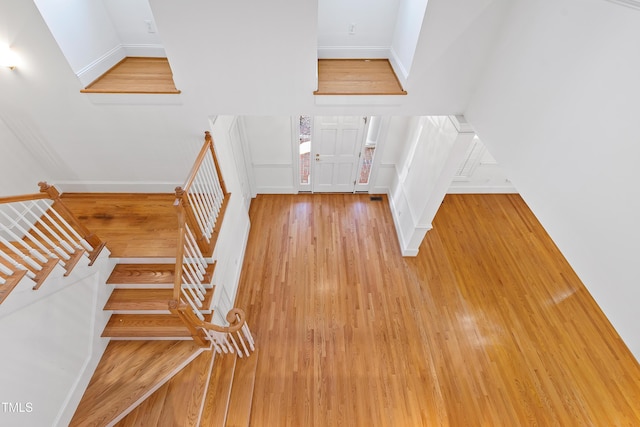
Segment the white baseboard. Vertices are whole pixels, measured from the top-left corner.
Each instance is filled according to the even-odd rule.
[[[76,75],[80,80],[84,88],[93,82],[127,56],[148,57],[167,57],[163,46],[156,44],[119,44],[92,62],[76,72]]]
[[[402,87],[406,90],[406,84],[408,77],[409,72],[404,65],[400,60],[393,48],[389,48],[389,61]]]
[[[150,181],[146,182],[106,181],[55,181],[51,183],[56,186],[61,192],[84,192],[107,193],[174,193],[175,187],[183,185],[183,182],[168,182]]]
[[[122,46],[126,52],[126,56],[133,57],[151,57],[166,58],[166,54],[163,46],[158,44],[123,44]]]
[[[288,186],[287,187],[283,186],[266,186],[262,187],[256,187],[256,194],[296,194],[299,192],[295,188]]]
[[[124,48],[121,44],[113,48],[92,62],[76,72],[76,76],[79,78],[84,88],[90,84],[127,56]]]
[[[389,47],[370,47],[348,46],[323,46],[317,48],[318,59],[353,59],[357,58],[378,59],[385,59],[389,58],[390,51]]]
[[[450,194],[517,194],[518,192],[514,186],[510,185],[501,186],[493,185],[471,185],[452,185],[448,188],[447,193]]]

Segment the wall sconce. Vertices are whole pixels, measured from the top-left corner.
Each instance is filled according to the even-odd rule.
[[[16,66],[18,62],[18,58],[15,52],[13,52],[8,46],[0,47],[0,66],[9,68],[13,70]]]

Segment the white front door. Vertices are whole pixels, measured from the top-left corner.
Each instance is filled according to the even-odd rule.
[[[354,192],[355,187],[360,155],[362,149],[365,124],[366,120],[361,116],[317,116],[314,120],[314,131],[311,160],[313,169],[312,184],[314,192]]]

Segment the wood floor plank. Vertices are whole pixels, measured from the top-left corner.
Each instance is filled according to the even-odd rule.
[[[116,264],[106,283],[115,285],[122,284],[147,284],[151,285],[166,284],[174,285],[175,269],[175,264]]]
[[[213,370],[210,379],[205,400],[201,422],[201,427],[225,426],[226,418],[234,377],[237,358],[236,354],[225,354],[223,355],[216,355]]]
[[[167,58],[135,57],[126,57],[99,78],[80,92],[87,93],[133,93],[144,94],[148,93],[157,94],[179,94],[180,92],[175,86],[171,69]]]
[[[402,258],[387,200],[371,202],[368,195],[312,195],[260,195],[251,202],[251,227],[236,305],[244,309],[260,348],[251,418],[251,426],[383,426],[640,425],[640,367],[588,292],[518,195],[447,195],[416,258]]]
[[[202,351],[193,341],[112,341],[108,345],[69,426],[104,426],[117,417],[139,399],[168,380],[178,368]]]
[[[178,228],[177,217],[173,203],[175,199],[175,194],[154,194],[76,193],[63,193],[62,198],[65,204],[76,216],[81,223],[107,243],[112,257],[125,258],[148,257],[175,258],[176,252]]]
[[[213,352],[209,351],[204,351],[170,380],[124,418],[115,425],[119,427],[141,427],[145,426],[168,427],[195,427],[199,426],[200,415],[206,387],[211,373]]]
[[[406,95],[407,92],[403,90],[392,67],[387,59],[318,59],[318,90],[313,93],[317,95]]]
[[[104,306],[104,310],[124,311],[139,310],[168,311],[168,307],[169,301],[173,299],[173,289],[114,289],[109,299]],[[210,307],[213,292],[211,291],[206,294],[202,303],[203,307]]]
[[[253,395],[259,350],[255,350],[249,357],[237,358],[234,377],[229,402],[226,424],[227,427],[248,427],[250,422],[251,408],[252,407]]]
[[[177,315],[169,314],[112,314],[107,324],[104,329],[102,336],[116,338],[155,337],[170,337],[179,338],[190,337],[191,335],[188,329]]]

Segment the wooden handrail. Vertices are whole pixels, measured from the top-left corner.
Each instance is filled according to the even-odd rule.
[[[181,292],[182,280],[182,262],[184,255],[184,246],[185,224],[185,210],[179,204],[179,200],[175,200],[174,205],[176,208],[178,220],[178,234],[177,243],[176,260],[174,274],[174,289],[173,296],[174,300],[179,301]]]
[[[7,238],[0,236],[0,240],[11,256],[0,250],[2,278],[2,299],[6,298],[8,294],[25,275],[35,283],[32,289],[37,290],[59,263],[65,270],[64,276],[68,276],[84,255],[89,256],[89,265],[92,265],[105,245],[98,237],[81,224],[60,198],[60,191],[45,182],[39,182],[40,192],[0,198],[0,204],[8,207],[1,212],[2,219],[13,223],[8,226],[3,222],[0,227]]]
[[[60,192],[55,187],[44,182],[39,182],[40,192],[47,195],[49,199],[53,200],[55,209],[59,212],[64,214],[66,218],[80,234],[82,238],[86,240],[93,249],[89,254],[89,265],[93,265],[98,256],[105,246],[106,244],[97,235],[86,228],[83,224],[79,222],[74,214],[69,210],[60,197]]]
[[[227,314],[226,318],[230,325],[231,326],[224,327],[200,320],[195,315],[186,304],[182,304],[175,300],[169,301],[169,309],[173,312],[182,312],[187,318],[192,326],[196,328],[202,328],[213,331],[223,333],[233,333],[240,330],[245,323],[246,316],[244,311],[239,308],[232,308]]]
[[[213,141],[212,137],[209,131],[205,131],[205,140],[211,151],[218,176],[221,187],[224,195],[227,195],[226,185],[225,184],[222,173],[221,173],[216,153],[214,148]]]
[[[30,194],[20,195],[14,196],[0,197],[0,204],[12,203],[29,201],[36,200],[48,199],[49,198],[48,194],[39,193]]]

